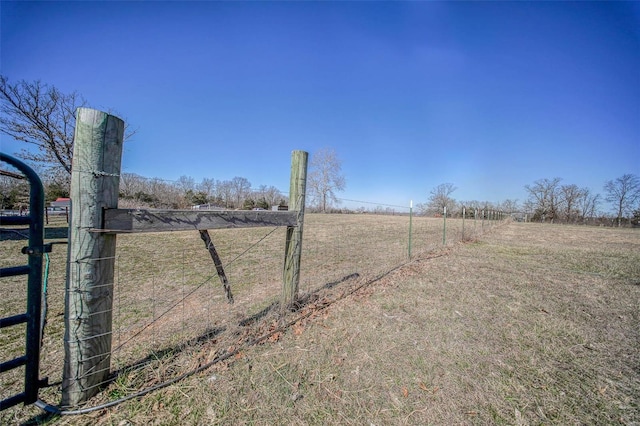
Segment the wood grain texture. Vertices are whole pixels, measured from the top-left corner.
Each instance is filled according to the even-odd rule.
[[[281,305],[283,309],[291,308],[297,300],[300,275],[300,265],[302,250],[302,244],[305,204],[305,200],[307,173],[308,153],[303,151],[293,151],[291,163],[290,192],[289,208],[297,212],[297,225],[287,227],[285,247],[285,258],[283,272],[283,284]]]
[[[297,226],[297,212],[293,211],[205,211],[189,210],[154,210],[132,209],[104,209],[104,223],[95,230],[107,233],[156,232],[234,228],[282,226]]]
[[[86,108],[78,108],[77,113],[71,182],[71,215],[69,231],[69,257],[65,301],[65,358],[62,389],[62,406],[76,406],[98,392],[99,386],[107,380],[110,367],[113,288],[116,241],[116,236],[92,233],[90,229],[101,226],[103,209],[117,207],[124,125],[123,121],[106,113]]]
[[[234,301],[230,286],[220,258],[214,245],[207,230],[200,230],[199,232],[202,239],[214,263],[215,268],[224,289],[228,302],[233,305]]]

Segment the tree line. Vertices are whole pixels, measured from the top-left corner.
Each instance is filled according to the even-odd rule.
[[[261,185],[254,190],[249,180],[243,177],[235,177],[230,180],[217,180],[210,178],[204,178],[197,184],[192,177],[182,176],[176,181],[168,181],[157,178],[146,178],[134,173],[122,173],[120,179],[120,202],[121,206],[179,209],[196,207],[209,208],[238,209],[249,209],[260,208],[266,210],[278,205],[285,206],[288,198],[280,190],[273,186]]]
[[[452,195],[457,188],[451,183],[443,183],[433,188],[430,192],[427,202],[418,205],[419,212],[428,215],[442,215],[445,208],[449,216],[460,216],[465,206],[467,217],[472,217],[478,212],[493,210],[520,217],[526,216],[527,220],[538,222],[565,223],[595,223],[623,225],[627,224],[640,225],[640,178],[632,174],[625,174],[617,178],[606,181],[603,186],[604,196],[589,189],[575,184],[563,184],[561,178],[543,178],[524,186],[528,198],[520,205],[517,200],[510,199],[497,203],[482,201],[457,201]],[[613,215],[602,210],[604,203],[609,206]]]
[[[630,223],[637,226],[640,219],[640,178],[632,174],[625,174],[619,177],[605,182],[603,186],[604,196],[598,193],[593,193],[589,188],[580,187],[575,184],[562,184],[562,178],[547,178],[536,180],[533,184],[524,186],[528,196],[523,208],[532,214],[531,220],[542,222],[585,223],[591,221],[607,222],[612,218],[617,226]],[[613,216],[602,211],[603,202],[608,204],[611,209]]]
[[[509,199],[499,202],[473,200],[457,201],[452,195],[458,188],[451,183],[444,183],[436,186],[430,192],[427,202],[417,204],[418,214],[433,216],[438,216],[443,215],[446,207],[447,216],[454,217],[460,217],[463,213],[463,207],[465,216],[469,218],[474,218],[477,213],[480,218],[482,214],[487,215],[489,211],[501,211],[509,214],[514,213],[519,211],[520,207],[517,200]]]
[[[157,178],[149,178],[133,173],[122,173],[120,177],[119,206],[125,208],[145,208],[182,209],[195,207],[229,209],[248,209],[261,208],[267,210],[274,206],[287,205],[288,198],[280,190],[273,186],[261,185],[253,189],[249,180],[243,177],[235,177],[230,180],[217,180],[206,177],[199,182],[188,176],[182,176],[176,181],[170,181]],[[10,172],[0,175],[0,209],[18,209],[27,207],[29,200],[29,185],[27,181]],[[69,184],[57,177],[44,173],[41,176],[45,192],[45,201],[49,202],[69,196]]]

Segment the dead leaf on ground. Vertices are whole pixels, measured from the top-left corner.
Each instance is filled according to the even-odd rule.
[[[303,333],[305,328],[304,325],[300,324],[301,323],[298,323],[294,324],[292,328],[293,328],[294,335],[298,336],[302,334]]]
[[[273,333],[268,339],[268,341],[272,343],[277,342],[281,339],[282,335],[282,332],[275,332],[277,333]]]
[[[420,382],[419,385],[420,389],[424,391],[433,393],[434,394],[439,390],[439,386],[435,386],[432,388],[431,389],[428,387],[422,382]]]

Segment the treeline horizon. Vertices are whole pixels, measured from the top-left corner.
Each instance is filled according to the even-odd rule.
[[[609,224],[613,219],[620,223],[637,225],[640,220],[640,179],[634,175],[627,174],[604,183],[604,195],[574,184],[564,184],[562,178],[543,178],[524,186],[529,197],[521,203],[516,199],[508,199],[498,202],[471,200],[456,200],[452,195],[457,188],[449,183],[439,185],[433,189],[425,203],[417,203],[414,214],[441,217],[446,205],[448,217],[462,217],[464,208],[466,218],[487,216],[489,211],[497,211],[535,222],[566,223],[590,223]],[[119,204],[121,208],[188,209],[204,205],[214,208],[251,210],[256,208],[268,210],[275,206],[287,206],[289,197],[273,185],[260,185],[255,189],[247,178],[237,176],[229,180],[206,178],[197,183],[193,177],[184,175],[175,181],[158,178],[148,178],[138,174],[125,172],[120,177]],[[367,202],[372,207],[340,207],[341,198],[334,198],[334,204],[323,210],[314,198],[310,197],[306,208],[310,212],[321,212],[335,214],[369,213],[374,214],[409,214],[408,208],[389,206],[383,203]],[[26,181],[7,176],[0,176],[0,209],[17,209],[28,204],[28,185]],[[59,173],[42,173],[46,203],[69,196],[68,175]],[[614,210],[602,210],[605,205],[613,206]]]

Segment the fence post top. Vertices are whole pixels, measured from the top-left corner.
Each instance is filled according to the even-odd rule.
[[[85,118],[86,117],[93,117],[97,116],[102,115],[116,119],[124,123],[124,120],[117,116],[103,111],[87,107],[78,107],[76,110],[76,119],[80,119],[81,117]]]

